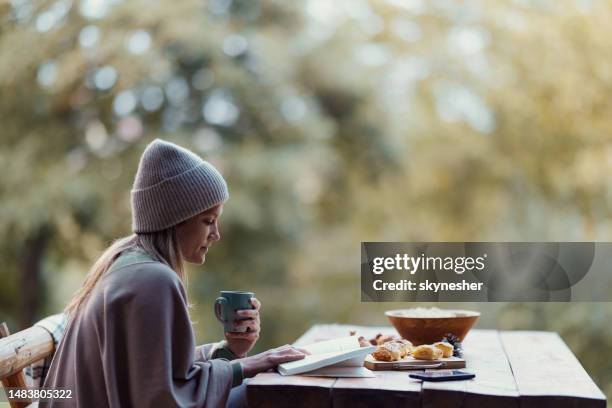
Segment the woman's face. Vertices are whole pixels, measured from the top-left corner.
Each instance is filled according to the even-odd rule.
[[[179,247],[184,260],[190,263],[197,264],[203,264],[205,260],[205,256],[212,244],[220,240],[221,238],[219,230],[219,219],[223,210],[223,203],[205,211],[177,225],[176,229]]]

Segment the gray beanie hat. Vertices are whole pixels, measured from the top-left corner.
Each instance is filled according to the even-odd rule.
[[[227,185],[221,174],[210,164],[191,151],[172,143],[160,139],[156,139],[146,147],[141,157],[131,193],[132,219],[132,228],[134,233],[142,233],[159,231],[175,225],[212,207],[226,201],[229,197]]]

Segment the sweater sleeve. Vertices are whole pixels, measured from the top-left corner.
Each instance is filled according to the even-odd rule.
[[[218,342],[201,345],[196,348],[196,360],[205,361],[212,359],[222,358],[230,361],[238,358],[228,347],[227,341],[223,340]]]
[[[203,361],[207,361],[211,359],[224,359],[230,361],[235,360],[238,358],[229,348],[226,341],[223,340],[218,342],[206,344],[196,347],[196,360]],[[236,386],[241,384],[244,378],[242,366],[239,362],[232,362],[232,369],[233,375],[232,386]]]
[[[105,335],[105,375],[115,376],[117,381],[105,381],[114,385],[118,390],[107,390],[111,406],[139,406],[143,407],[170,406],[216,407],[225,405],[233,381],[234,371],[231,364],[224,359],[197,361],[195,357],[195,341],[188,313],[185,290],[180,280],[172,270],[164,265],[149,263],[121,272],[122,285],[114,285],[114,292],[106,294]]]

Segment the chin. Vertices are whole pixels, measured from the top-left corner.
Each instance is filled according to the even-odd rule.
[[[205,255],[200,255],[202,256],[197,255],[196,256],[189,258],[184,258],[184,262],[185,261],[191,264],[201,265],[205,263]]]

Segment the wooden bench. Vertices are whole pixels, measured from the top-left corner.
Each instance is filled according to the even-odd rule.
[[[463,408],[480,408],[484,407],[509,408],[585,407],[602,408],[606,407],[606,398],[558,334],[553,332],[522,331],[472,330],[464,341],[464,356],[467,362],[467,370],[476,373],[474,380],[435,383],[409,379],[407,371],[374,371],[375,378],[321,378],[302,376],[281,376],[277,373],[262,373],[250,380],[247,386],[248,406],[267,407],[358,407],[387,406]],[[393,334],[393,327],[365,327],[341,325],[315,325],[294,343],[298,346],[336,337],[347,336],[352,329],[369,338],[379,332]]]
[[[25,367],[29,366],[33,363],[45,358],[54,353],[54,340],[50,333],[42,327],[34,326],[19,332],[11,335],[7,326],[5,323],[0,323],[0,379],[5,391],[10,387],[29,387],[26,377],[23,371]],[[15,408],[33,407],[38,404],[32,404],[32,401],[24,402],[9,401],[10,407]]]

